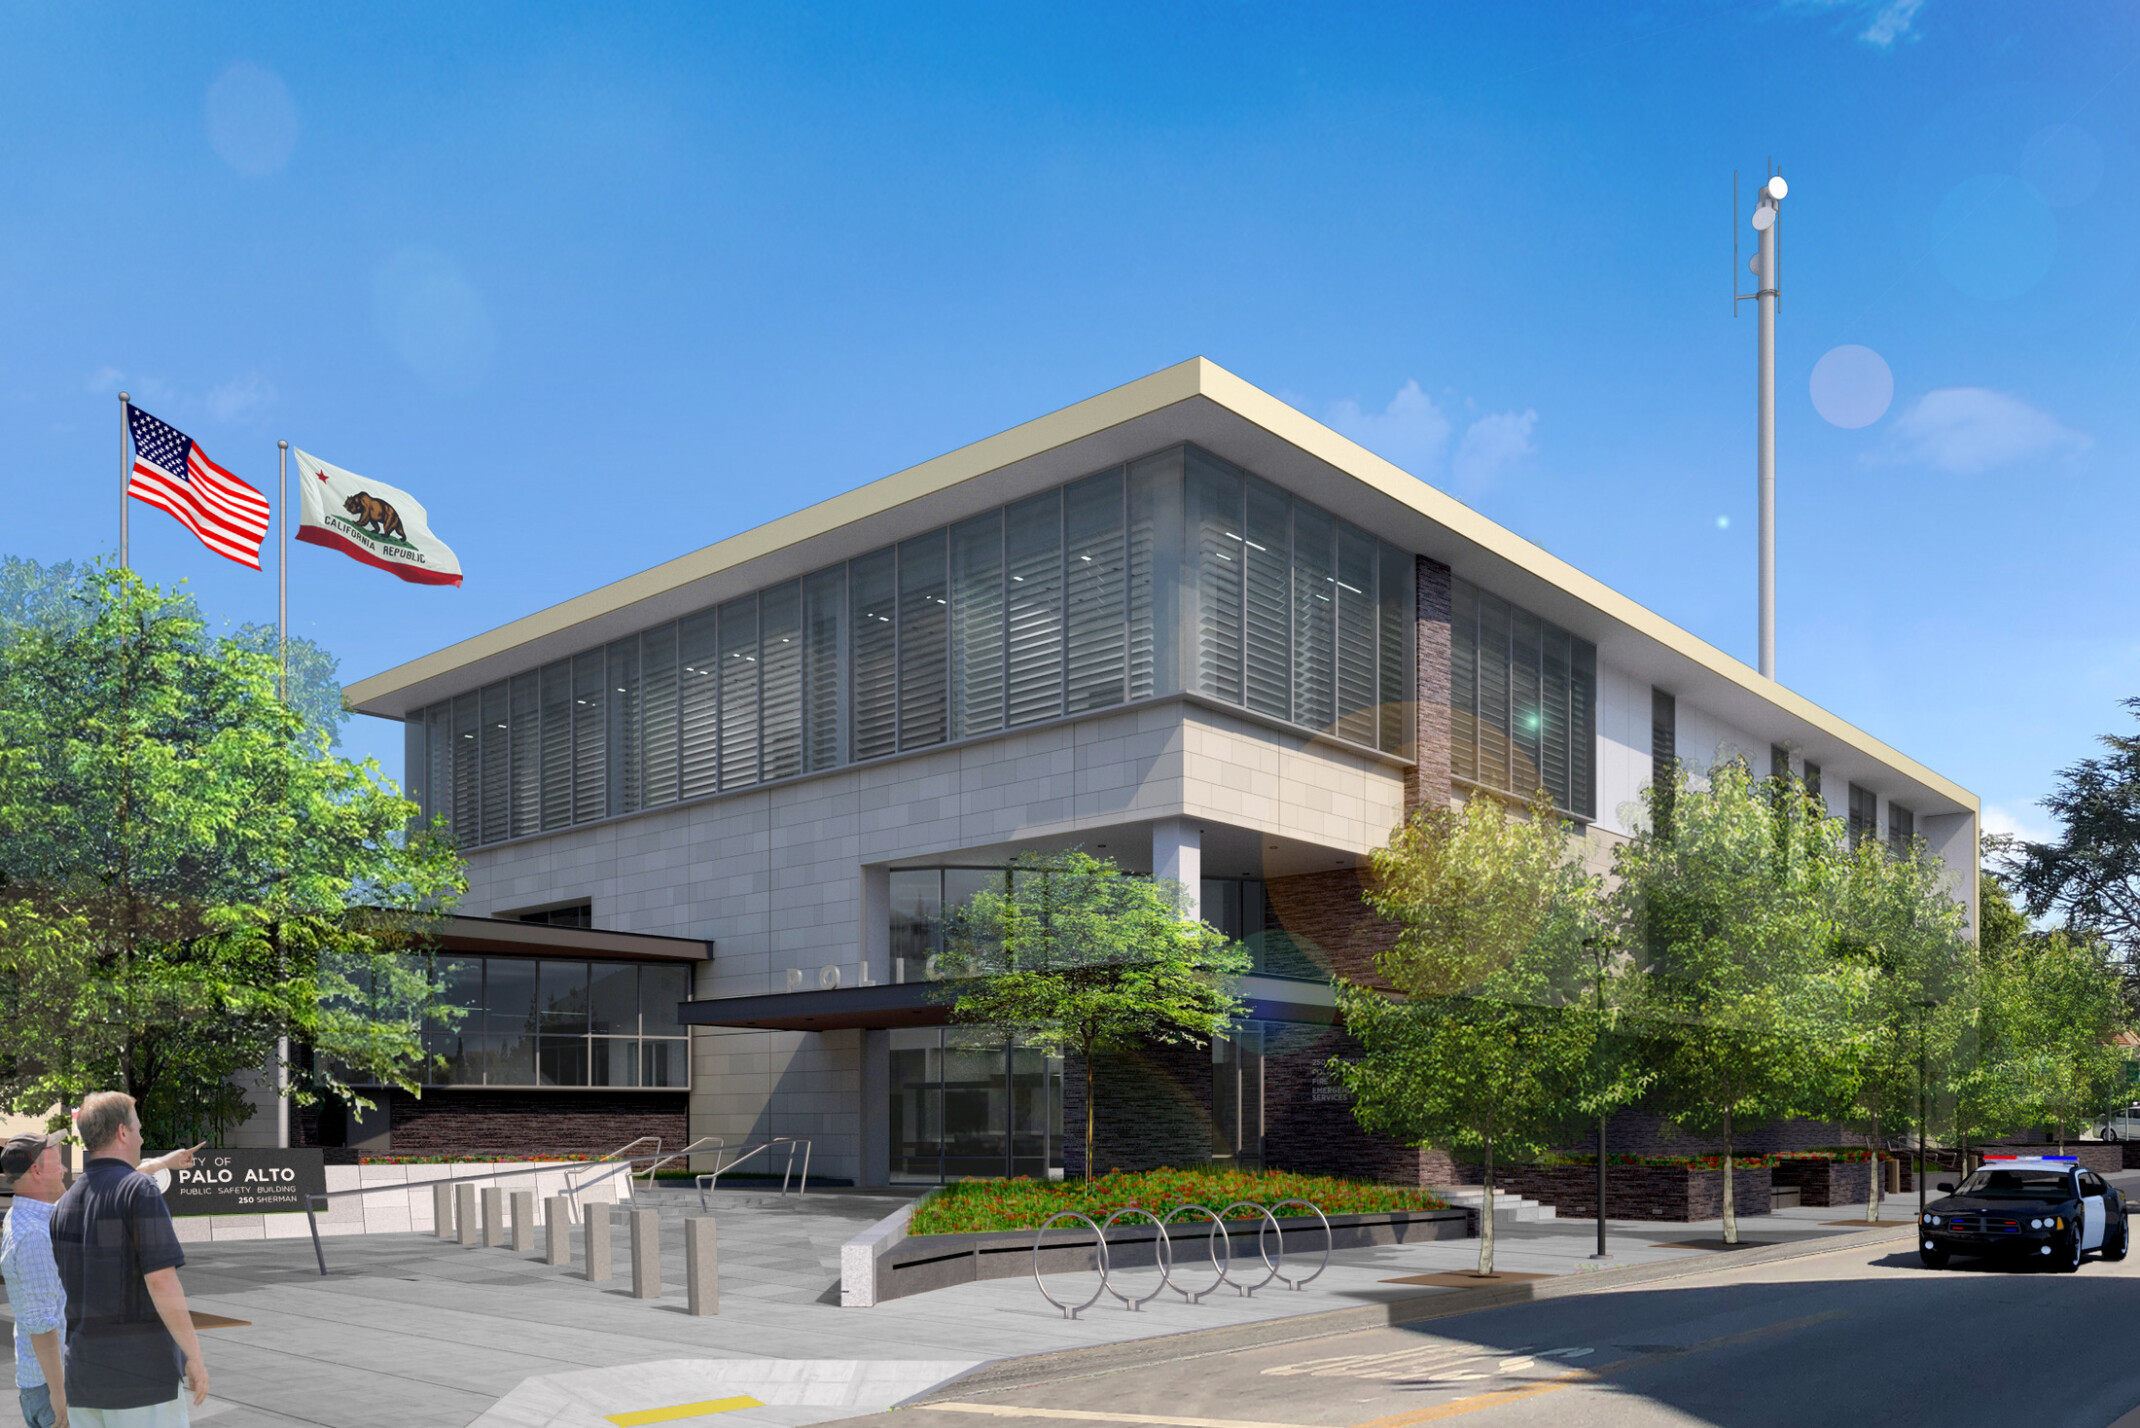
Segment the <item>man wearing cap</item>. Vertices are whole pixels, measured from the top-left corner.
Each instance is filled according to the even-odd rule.
[[[14,1203],[0,1230],[0,1275],[5,1278],[14,1319],[15,1375],[21,1412],[28,1428],[67,1428],[68,1415],[61,1368],[61,1331],[64,1314],[64,1299],[48,1236],[51,1208],[64,1189],[59,1135],[29,1133],[12,1136],[0,1150],[0,1173],[12,1179]]]
[[[25,1133],[10,1138],[0,1150],[0,1174],[11,1178],[15,1203],[0,1227],[0,1276],[6,1279],[15,1320],[15,1359],[19,1402],[27,1428],[69,1428],[69,1414],[61,1365],[65,1300],[51,1245],[49,1226],[51,1211],[65,1189],[65,1172],[61,1156],[62,1134]],[[194,1146],[142,1164],[143,1172],[151,1175],[164,1168],[185,1169],[194,1163]]]

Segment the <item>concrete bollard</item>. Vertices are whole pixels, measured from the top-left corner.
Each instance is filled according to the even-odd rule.
[[[476,1188],[472,1185],[463,1184],[455,1187],[456,1205],[455,1219],[458,1243],[465,1246],[478,1245],[480,1241],[476,1197]]]
[[[534,1195],[532,1191],[514,1191],[511,1196],[511,1236],[512,1248],[518,1252],[531,1252],[534,1248],[535,1236],[534,1213]]]
[[[571,1253],[569,1202],[564,1196],[558,1196],[547,1199],[545,1220],[546,1246],[545,1262],[553,1267],[570,1263]]]
[[[497,1186],[488,1186],[481,1189],[482,1215],[482,1243],[487,1247],[502,1247],[506,1242],[505,1229],[503,1221],[503,1189]]]
[[[633,1209],[629,1213],[632,1272],[632,1296],[638,1299],[652,1299],[662,1297],[661,1272],[659,1250],[659,1211],[655,1209]]]
[[[719,1309],[716,1228],[715,1218],[702,1216],[688,1218],[685,1223],[686,1272],[688,1313],[694,1316],[718,1315]]]
[[[433,1185],[434,1233],[438,1239],[453,1239],[455,1232],[453,1186],[441,1180]]]
[[[606,1202],[591,1202],[583,1207],[583,1236],[587,1279],[593,1282],[606,1282],[611,1276],[610,1204]]]

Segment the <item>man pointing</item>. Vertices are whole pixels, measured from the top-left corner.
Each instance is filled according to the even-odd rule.
[[[189,1417],[179,1391],[183,1381],[195,1407],[206,1401],[209,1379],[176,1272],[185,1260],[157,1183],[140,1172],[142,1133],[133,1098],[117,1091],[89,1096],[74,1118],[88,1157],[83,1173],[55,1205],[50,1221],[51,1244],[66,1297],[65,1376],[72,1428],[183,1428]]]

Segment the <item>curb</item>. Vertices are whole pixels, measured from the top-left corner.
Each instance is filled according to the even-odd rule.
[[[1645,1265],[1589,1271],[1492,1289],[1452,1291],[1397,1300],[1386,1304],[1322,1311],[1244,1325],[1221,1326],[1114,1344],[1084,1346],[992,1362],[900,1405],[907,1408],[980,1393],[1006,1392],[1074,1379],[1252,1349],[1435,1320],[1715,1272],[1722,1258],[1732,1267],[1763,1265],[1914,1240],[1916,1225],[1910,1224],[1808,1239],[1721,1255],[1705,1252]]]

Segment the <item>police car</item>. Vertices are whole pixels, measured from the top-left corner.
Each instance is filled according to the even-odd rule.
[[[2123,1260],[2129,1247],[2127,1205],[2121,1193],[2071,1156],[1986,1156],[1981,1166],[1960,1184],[1941,1182],[1935,1188],[1947,1194],[1927,1205],[1920,1226],[1920,1258],[1927,1267],[1943,1269],[1954,1255],[2024,1259],[2066,1272],[2077,1270],[2087,1252],[2098,1252],[2105,1261]]]

